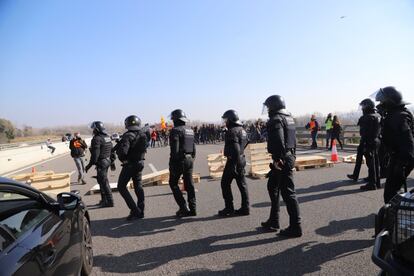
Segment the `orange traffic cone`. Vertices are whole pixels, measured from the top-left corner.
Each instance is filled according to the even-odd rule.
[[[31,172],[33,174],[37,173],[36,172],[36,168],[34,167],[32,167]]]
[[[332,148],[331,161],[334,162],[338,162],[338,154],[336,145],[336,141],[334,139],[332,142]]]

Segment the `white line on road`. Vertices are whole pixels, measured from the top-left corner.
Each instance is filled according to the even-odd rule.
[[[147,166],[149,166],[153,173],[158,172],[158,171],[152,163],[151,163]]]
[[[66,153],[55,157],[36,163],[33,164],[23,168],[13,171],[3,175],[4,176],[6,177],[12,175],[16,173],[33,167],[38,166],[45,163],[52,161],[65,156],[69,154],[70,153]]]

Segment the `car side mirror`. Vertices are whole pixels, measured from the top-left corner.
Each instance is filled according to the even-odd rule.
[[[80,202],[80,198],[78,195],[71,193],[61,193],[57,195],[57,201],[59,204],[59,208],[62,210],[75,210],[78,206]]]

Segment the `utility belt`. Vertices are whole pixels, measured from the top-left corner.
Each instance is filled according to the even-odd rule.
[[[99,157],[98,162],[105,161],[105,160],[110,161],[110,157],[106,157],[108,158],[100,158]]]
[[[286,153],[285,151],[286,154],[290,153],[294,155],[296,153],[296,149],[294,148],[290,148],[292,149],[286,149]]]
[[[137,160],[129,160],[121,161],[122,165],[135,164],[136,164],[144,160],[145,159],[141,159]]]
[[[232,156],[226,156],[228,160],[233,160]],[[241,154],[240,156],[244,158],[245,158],[245,154]]]

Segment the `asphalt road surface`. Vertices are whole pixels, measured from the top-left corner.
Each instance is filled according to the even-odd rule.
[[[179,219],[174,218],[177,207],[168,186],[146,187],[146,208],[145,219],[129,223],[125,219],[129,212],[119,193],[114,192],[115,208],[97,209],[92,206],[100,200],[99,195],[85,195],[96,182],[93,169],[89,172],[86,185],[78,185],[72,182],[72,189],[80,191],[86,204],[90,206],[94,248],[94,275],[236,275],[375,275],[380,271],[371,261],[371,254],[374,241],[373,234],[374,216],[382,205],[382,190],[363,192],[359,190],[360,183],[354,183],[346,179],[346,174],[352,172],[353,164],[336,164],[334,168],[311,169],[294,173],[303,222],[304,237],[296,239],[282,239],[272,232],[262,232],[258,226],[268,218],[270,204],[267,193],[266,180],[254,180],[248,178],[251,206],[251,215],[247,217],[220,218],[216,216],[218,210],[224,207],[219,181],[209,181],[206,154],[217,153],[222,149],[222,145],[203,145],[197,147],[198,153],[194,171],[202,174],[202,183],[195,185],[198,190],[197,197],[198,217]],[[160,170],[168,168],[168,156],[169,152],[167,148],[150,149],[147,155],[144,173],[150,173],[153,169]],[[37,170],[53,170],[57,172],[69,172],[75,170],[75,164],[68,154],[37,166]],[[286,208],[281,206],[281,227],[289,226]],[[235,182],[233,188],[236,209],[240,204],[240,196]],[[120,165],[116,172],[110,172],[110,183],[117,182]],[[324,151],[310,151],[308,153],[330,155]],[[360,176],[365,178],[367,171],[364,166]],[[339,151],[340,155],[348,155],[353,153]],[[77,175],[73,174],[72,181],[76,181]],[[409,184],[413,186],[414,182],[411,177]],[[303,150],[298,154],[307,153]]]

